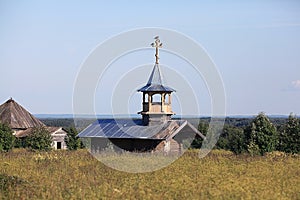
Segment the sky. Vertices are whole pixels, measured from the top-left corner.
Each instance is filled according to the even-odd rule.
[[[74,84],[83,62],[97,46],[113,36],[126,31],[139,28],[152,27],[175,30],[191,38],[203,47],[216,66],[223,81],[226,97],[226,114],[231,115],[254,115],[262,111],[268,114],[287,115],[292,112],[300,114],[300,12],[300,0],[271,0],[235,1],[231,0],[217,1],[129,1],[66,1],[0,0],[0,67],[1,71],[0,86],[0,103],[4,102],[11,97],[31,112],[35,114],[73,114],[73,99]],[[115,69],[106,74],[106,79],[113,79],[122,65],[130,67],[131,62],[134,68],[140,64],[154,62],[154,51],[146,50],[141,53],[124,56],[115,63]],[[106,93],[115,88],[104,83],[106,90],[102,91],[96,91],[96,113],[109,115],[112,111],[109,104],[118,104],[122,99],[115,99]],[[199,87],[204,91],[196,93],[201,115],[211,115],[211,99],[202,79],[191,76],[190,81],[199,81]],[[163,68],[162,72],[172,69],[174,63],[179,63],[181,70],[185,65],[184,61],[162,52],[161,61],[163,66],[163,59],[168,67]],[[140,108],[139,93],[130,97],[128,111],[133,112],[138,112]],[[152,66],[142,69],[141,76],[146,84]],[[170,87],[176,76],[175,72],[169,77],[164,73],[164,76]],[[180,112],[180,100],[174,99],[174,110]],[[154,38],[149,38],[145,43],[152,43]],[[195,106],[192,102],[188,109],[193,110]],[[102,88],[100,80],[98,88]],[[198,85],[191,84],[192,88]]]

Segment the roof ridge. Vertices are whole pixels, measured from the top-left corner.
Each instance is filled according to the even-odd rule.
[[[8,114],[9,120],[8,119],[10,125],[12,122],[12,114],[11,110],[12,106],[11,102],[13,101],[11,97],[8,101],[5,102],[8,104],[9,104],[9,116]]]

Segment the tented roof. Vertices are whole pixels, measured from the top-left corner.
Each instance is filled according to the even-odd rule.
[[[175,90],[169,87],[164,85],[163,81],[163,77],[160,70],[159,65],[160,64],[155,64],[151,73],[148,81],[147,84],[138,90],[140,92],[174,92]]]
[[[11,98],[1,105],[0,106],[0,122],[3,123],[7,123],[11,128],[18,129],[26,129],[32,127],[46,126],[40,121],[31,114],[24,108]]]

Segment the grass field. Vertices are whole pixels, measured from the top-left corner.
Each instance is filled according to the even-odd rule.
[[[139,174],[122,172],[110,168],[98,161],[85,150],[75,151],[54,151],[46,153],[39,153],[23,150],[16,150],[12,152],[0,154],[0,197],[4,199],[300,199],[300,157],[276,153],[270,154],[264,157],[252,157],[245,155],[236,156],[229,152],[221,151],[214,151],[204,158],[199,160],[197,151],[188,151],[183,156],[167,167],[157,171]]]

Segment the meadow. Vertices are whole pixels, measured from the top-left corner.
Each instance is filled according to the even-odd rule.
[[[167,167],[156,171],[144,173],[128,173],[112,169],[98,161],[85,150],[69,151],[34,152],[23,149],[16,149],[11,152],[0,154],[0,198],[5,199],[300,199],[300,155],[290,155],[279,152],[270,153],[264,156],[235,155],[230,152],[222,150],[213,150],[206,158],[199,159],[197,150],[189,150],[184,155]]]

